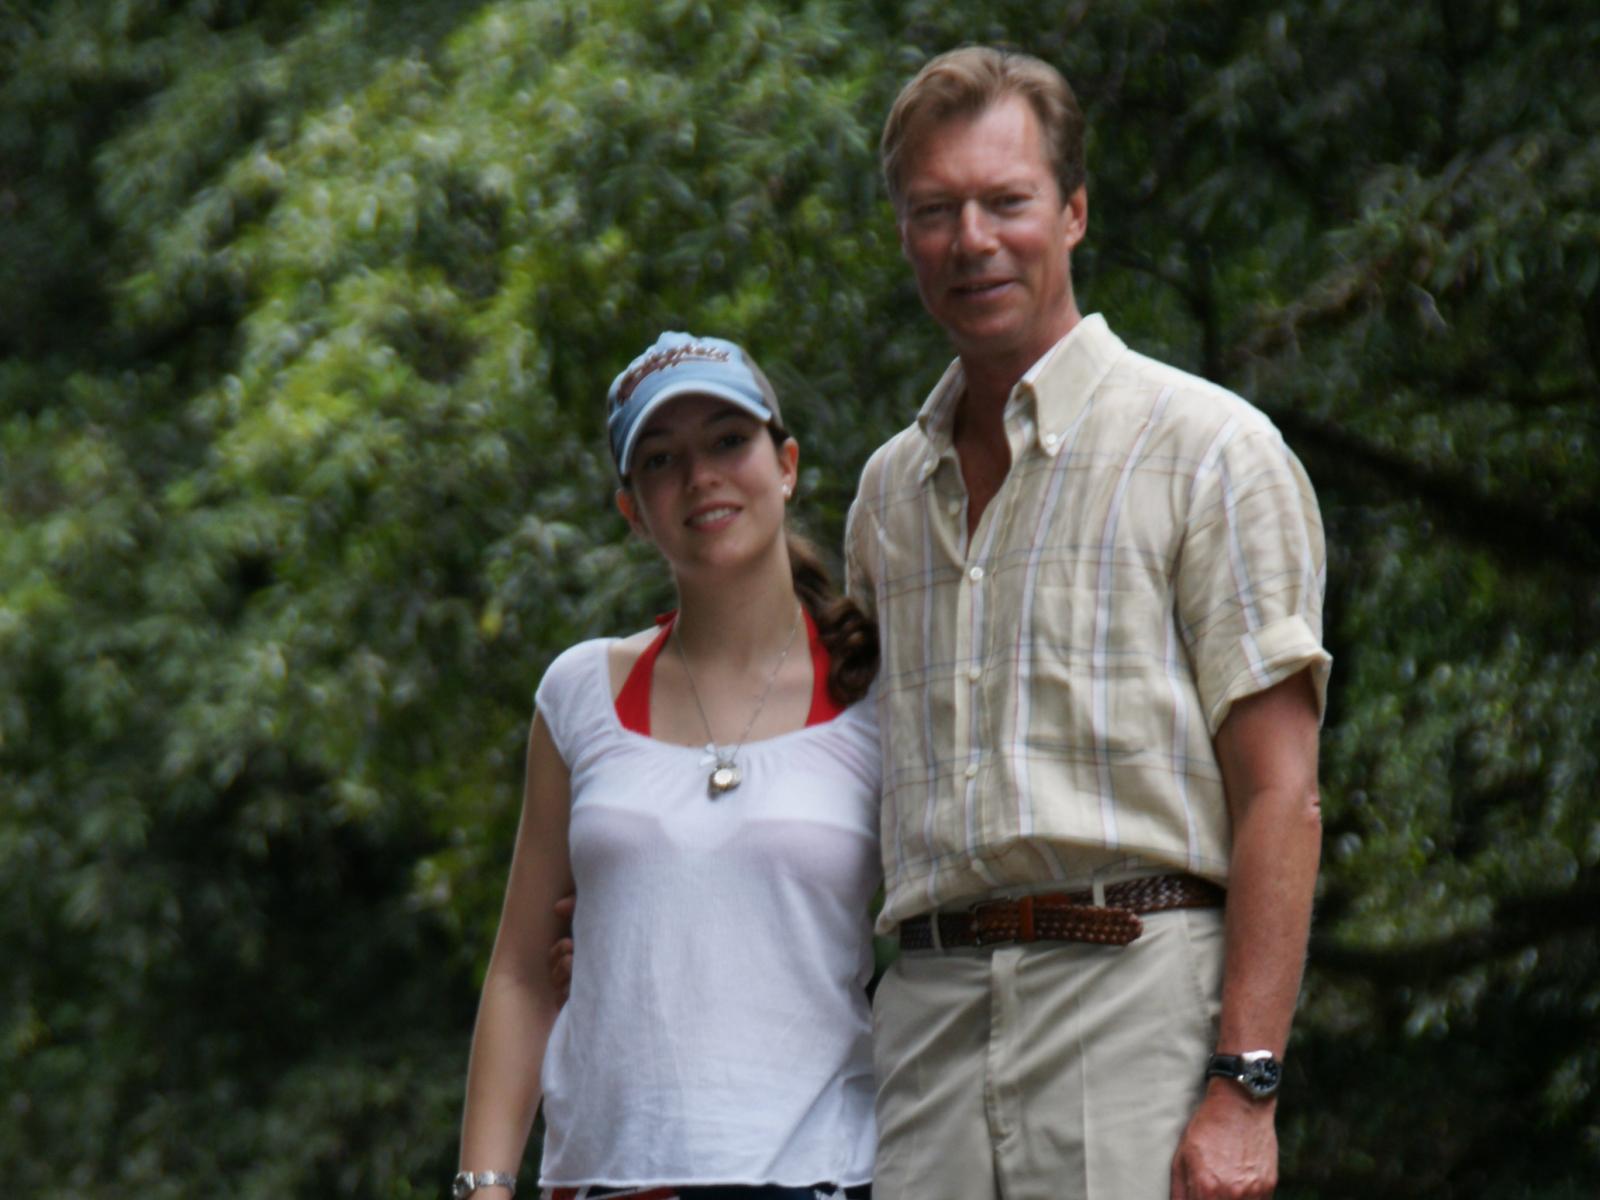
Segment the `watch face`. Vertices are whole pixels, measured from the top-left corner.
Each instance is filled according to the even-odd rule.
[[[1240,1081],[1250,1092],[1258,1097],[1266,1097],[1272,1095],[1277,1089],[1281,1080],[1281,1066],[1274,1058],[1267,1057],[1244,1063]]]

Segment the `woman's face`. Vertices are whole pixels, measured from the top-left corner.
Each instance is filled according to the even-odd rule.
[[[792,439],[778,447],[763,423],[727,402],[708,396],[683,396],[668,402],[648,418],[636,441],[629,487],[617,492],[618,507],[633,528],[654,543],[677,572],[695,572],[728,569],[748,564],[781,542],[786,499],[795,482],[799,448]]]

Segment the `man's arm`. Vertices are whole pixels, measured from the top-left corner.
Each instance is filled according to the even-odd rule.
[[[1317,782],[1318,707],[1309,671],[1302,671],[1265,691],[1236,701],[1215,736],[1215,748],[1232,821],[1232,855],[1225,919],[1225,955],[1218,1051],[1232,1054],[1261,1048],[1283,1057],[1302,976],[1320,851],[1321,829]],[[1233,1200],[1270,1196],[1276,1184],[1278,1152],[1274,1123],[1276,1099],[1253,1100],[1231,1080],[1213,1078],[1178,1148],[1172,1168],[1172,1200]]]

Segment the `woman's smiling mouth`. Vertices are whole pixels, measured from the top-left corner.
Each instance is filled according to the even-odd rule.
[[[700,510],[690,515],[685,524],[692,528],[698,529],[716,526],[730,519],[740,511],[735,505],[717,505],[712,507]]]

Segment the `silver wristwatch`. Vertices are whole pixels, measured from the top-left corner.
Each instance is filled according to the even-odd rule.
[[[514,1196],[517,1179],[515,1175],[494,1171],[465,1171],[457,1174],[454,1178],[451,1189],[452,1200],[466,1200],[479,1189],[495,1186],[506,1187],[510,1194]]]

